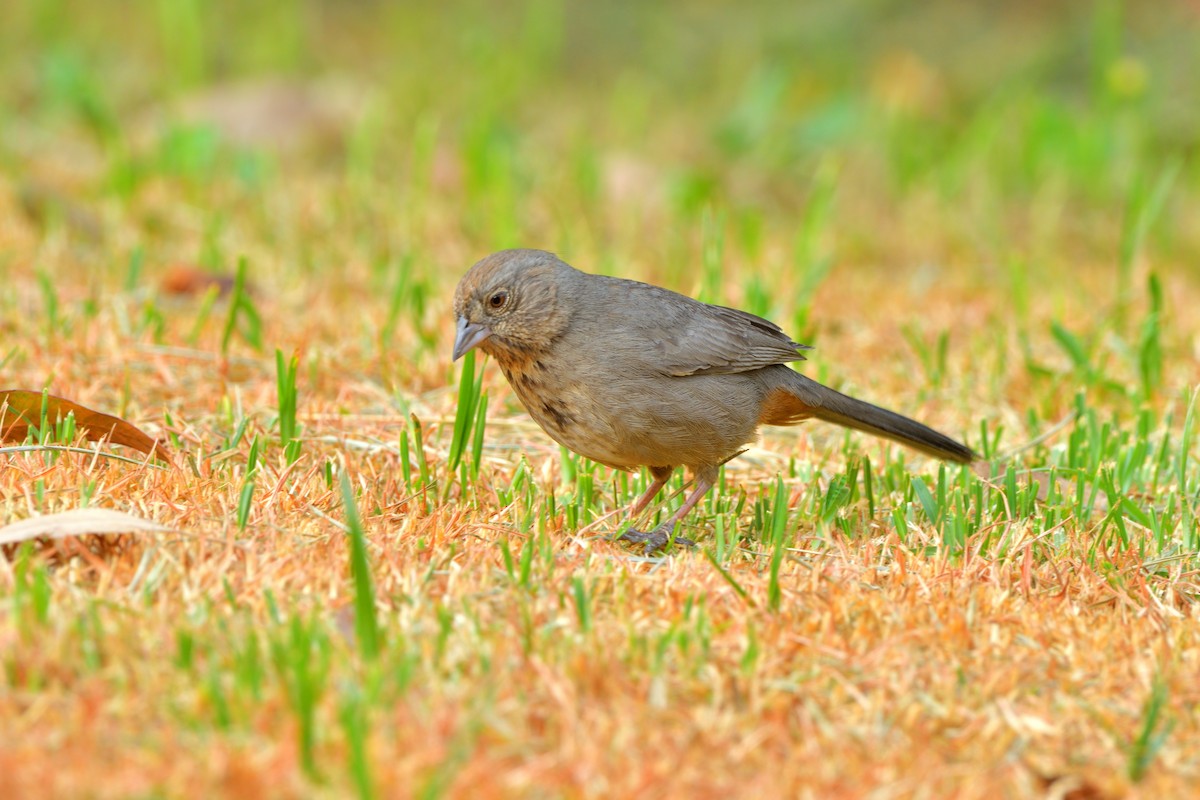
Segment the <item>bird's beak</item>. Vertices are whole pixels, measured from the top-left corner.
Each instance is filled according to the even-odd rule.
[[[488,327],[479,323],[471,323],[463,316],[458,316],[457,321],[457,330],[453,353],[453,360],[456,361],[468,352],[472,350],[492,335],[493,331]]]

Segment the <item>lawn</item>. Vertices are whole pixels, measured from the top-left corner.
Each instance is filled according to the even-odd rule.
[[[81,420],[41,420],[0,442],[0,526],[78,509],[113,509],[147,524],[4,544],[0,553],[0,796],[84,798],[283,797],[1184,797],[1200,782],[1200,470],[1196,442],[1200,388],[1200,11],[1194,2],[841,3],[323,2],[161,0],[141,5],[43,0],[5,8],[0,44],[0,390],[43,392],[119,418],[163,443],[162,452],[89,439]],[[933,424],[984,455],[974,468],[942,464],[885,442],[818,423],[765,430],[680,530],[700,546],[651,555],[611,540],[650,475],[613,472],[559,448],[527,416],[496,366],[473,356],[452,364],[454,285],[476,259],[513,245],[549,249],[583,270],[643,280],[768,317],[814,349],[799,368],[815,379]],[[680,473],[647,522],[665,518],[684,498]]]

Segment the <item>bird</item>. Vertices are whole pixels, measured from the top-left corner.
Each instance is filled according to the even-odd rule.
[[[618,538],[656,552],[671,543],[694,545],[693,541],[674,534],[678,525],[714,485],[721,465],[744,452],[761,425],[793,425],[812,418],[891,439],[934,458],[967,464],[979,458],[969,446],[910,418],[835,391],[791,368],[811,347],[798,343],[774,323],[744,311],[703,302],[652,284],[580,271],[548,251],[507,248],[477,261],[458,282],[453,301],[456,326],[453,361],[477,348],[495,361],[528,413],[553,440],[577,454],[614,469],[632,471],[646,466],[653,481],[628,511],[632,521],[652,502],[678,467],[686,467],[694,477],[692,489],[678,509],[652,531],[628,530]]]

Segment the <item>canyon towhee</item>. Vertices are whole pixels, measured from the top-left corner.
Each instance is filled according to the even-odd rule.
[[[630,530],[621,537],[657,550],[671,540],[677,524],[712,486],[720,467],[754,439],[759,425],[791,425],[811,417],[889,438],[936,458],[966,463],[977,458],[972,449],[916,421],[837,392],[785,366],[805,358],[798,351],[811,348],[795,342],[772,322],[738,310],[704,303],[653,285],[580,272],[546,251],[517,249],[497,252],[476,263],[458,284],[454,301],[457,324],[454,360],[477,346],[496,361],[531,416],[553,440],[582,456],[620,470],[648,467],[654,481],[629,512],[635,518],[658,493],[677,466],[689,467],[696,485],[681,507],[663,524],[651,532]]]

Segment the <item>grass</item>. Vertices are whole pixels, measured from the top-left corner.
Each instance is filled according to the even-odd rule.
[[[468,1],[437,10],[385,4],[161,2],[135,16],[98,4],[19,4],[0,27],[0,387],[42,390],[124,418],[173,442],[178,470],[94,455],[68,423],[0,450],[3,521],[91,505],[137,513],[179,533],[29,542],[0,558],[0,787],[3,797],[384,796],[1034,796],[1073,788],[1106,796],[1184,796],[1200,777],[1198,703],[1196,373],[1200,194],[1194,10],[1184,4],[1021,4],[1001,14],[949,4],[772,4],[755,13],[719,5],[581,4],[536,0],[498,10]],[[934,463],[888,444],[821,425],[773,430],[732,463],[680,532],[702,548],[652,558],[607,541],[650,476],[614,473],[558,448],[531,422],[494,366],[470,356],[451,365],[453,284],[477,257],[512,244],[552,248],[581,268],[649,281],[771,317],[813,350],[805,373],[964,437],[987,458],[979,471]],[[645,524],[659,523],[685,496],[679,475]]]

